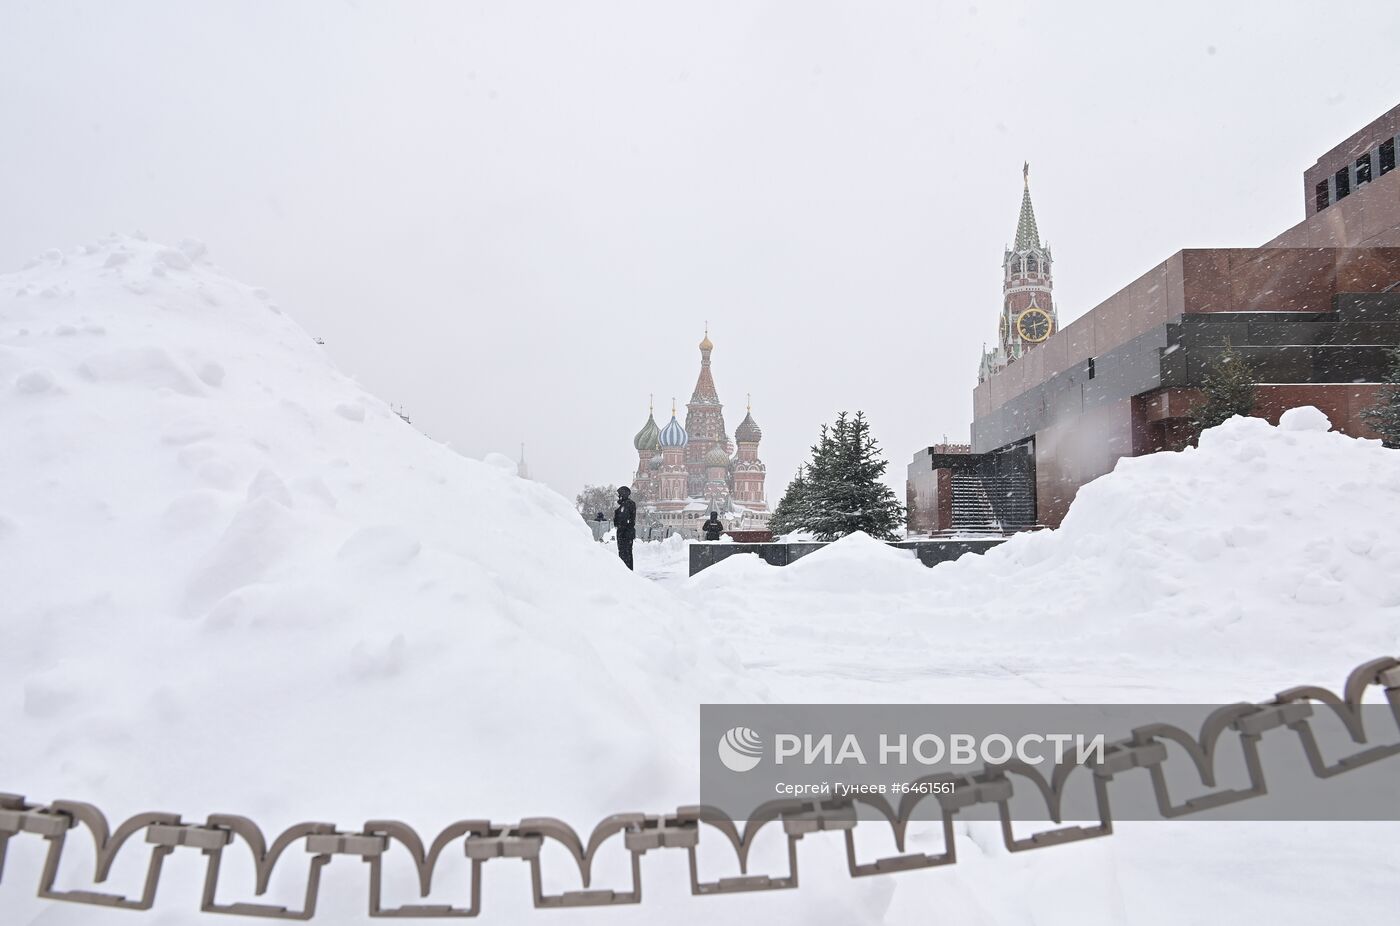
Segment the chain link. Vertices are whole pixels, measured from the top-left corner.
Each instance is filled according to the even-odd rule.
[[[1198,735],[1166,723],[1136,727],[1127,739],[1109,744],[1100,762],[1088,760],[1100,819],[1094,826],[1064,826],[1019,837],[1013,831],[1009,803],[1014,792],[1013,775],[1026,779],[1041,795],[1053,821],[1059,822],[1061,797],[1075,764],[1065,761],[1046,779],[1034,768],[1018,761],[989,766],[972,775],[930,775],[918,781],[954,783],[953,793],[909,793],[895,807],[877,794],[825,801],[773,801],[760,806],[742,826],[715,807],[689,805],[663,815],[628,813],[608,817],[595,826],[586,842],[563,820],[541,817],[505,824],[484,820],[457,821],[443,830],[427,846],[414,828],[393,819],[369,821],[358,831],[342,831],[330,823],[300,823],[286,829],[269,844],[260,828],[246,816],[212,815],[203,823],[189,823],[172,813],[141,813],[111,830],[104,814],[92,804],[68,801],[32,805],[19,795],[0,794],[0,880],[10,838],[31,834],[49,843],[37,895],[50,900],[141,910],[153,907],[165,857],[180,849],[198,849],[207,859],[200,911],[306,921],[315,915],[322,869],[339,856],[359,857],[369,868],[369,916],[389,918],[465,918],[480,914],[484,864],[513,858],[529,865],[535,908],[636,904],[642,899],[642,856],[651,851],[678,849],[688,853],[691,894],[700,895],[797,888],[799,841],[813,833],[842,832],[851,877],[894,873],[956,863],[953,818],[967,806],[996,805],[1006,849],[1024,851],[1110,835],[1113,831],[1109,787],[1116,777],[1141,769],[1148,772],[1161,816],[1181,817],[1267,793],[1258,744],[1265,734],[1285,728],[1297,735],[1314,776],[1329,778],[1400,753],[1400,744],[1368,747],[1328,764],[1310,725],[1317,704],[1334,712],[1357,744],[1367,743],[1360,706],[1369,687],[1381,687],[1400,731],[1400,660],[1385,656],[1351,671],[1341,695],[1313,686],[1287,689],[1265,703],[1228,705],[1209,714]],[[67,834],[82,825],[96,844],[94,883],[104,883],[120,849],[142,831],[151,851],[140,897],[86,890],[57,891],[55,885]],[[265,895],[276,864],[298,842],[311,857],[301,908],[217,900],[223,852],[237,841],[251,851],[255,873],[254,896]],[[396,844],[409,855],[417,874],[420,897],[428,897],[444,850],[459,840],[470,871],[467,905],[417,904],[386,908],[382,903],[382,859]],[[911,853],[861,862],[855,849],[856,801],[873,808],[890,825],[898,852],[904,852],[907,827],[919,802],[931,798],[940,804],[944,851],[936,854]],[[1164,770],[1168,741],[1185,748],[1204,786],[1214,788],[1215,755],[1226,732],[1235,733],[1250,780],[1248,788],[1216,790],[1178,804],[1169,793]],[[702,881],[696,852],[704,829],[717,830],[734,850],[741,875]],[[787,839],[787,873],[777,875],[749,873],[749,853],[761,829],[776,821]],[[593,862],[599,849],[619,835],[630,860],[630,886],[623,890],[591,887]],[[543,892],[541,854],[547,841],[561,845],[575,861],[583,888],[550,895]]]

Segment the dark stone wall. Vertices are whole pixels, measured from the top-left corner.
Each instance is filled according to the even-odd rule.
[[[723,536],[730,536],[735,542],[746,543],[762,543],[771,542],[774,538],[773,532],[768,530],[725,530]]]
[[[770,565],[785,566],[827,545],[822,542],[796,542],[792,543],[696,543],[689,547],[689,574],[693,575],[730,556],[742,554],[756,554]],[[980,554],[1001,543],[1005,542],[1005,538],[962,540],[926,540],[890,542],[891,546],[913,550],[919,560],[928,567],[954,560],[968,553]]]
[[[1070,423],[1085,414],[1161,388],[1197,388],[1211,365],[1229,344],[1257,370],[1259,383],[1301,384],[1375,383],[1384,379],[1388,364],[1387,351],[1400,343],[1400,294],[1341,294],[1333,312],[1217,312],[1187,315],[1146,332],[1109,352],[1054,375],[991,412],[975,419],[972,430],[974,454],[986,453],[1038,434],[1054,425]]]
[[[1096,409],[1115,405],[1128,397],[1161,387],[1163,352],[1170,347],[1169,326],[1162,325],[1134,338],[1104,355],[1075,365],[1012,399],[991,413],[975,418],[972,427],[973,453],[986,453],[1029,438],[1051,425]]]
[[[1038,522],[1057,527],[1081,485],[1111,470],[1119,458],[1165,449],[1180,449],[1190,437],[1184,421],[1210,368],[1230,348],[1254,367],[1258,384],[1255,414],[1274,422],[1288,407],[1318,405],[1341,433],[1372,437],[1360,414],[1376,399],[1378,386],[1388,371],[1390,349],[1400,344],[1400,293],[1337,294],[1331,312],[1282,311],[1214,312],[1184,315],[1136,337],[1105,354],[1058,373],[973,422],[973,450],[984,455],[1034,437]]]

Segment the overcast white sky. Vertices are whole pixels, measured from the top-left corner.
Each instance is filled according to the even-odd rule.
[[[842,409],[865,409],[891,460],[891,482],[901,488],[909,456],[942,436],[966,440],[979,349],[996,332],[1002,249],[1013,233],[1027,158],[1041,231],[1055,249],[1057,304],[1066,323],[1181,247],[1257,245],[1303,217],[1301,172],[1334,143],[1400,101],[1400,3],[1246,3],[692,2],[427,2],[355,0],[0,1],[0,270],[42,251],[140,227],[155,239],[201,238],[232,276],[263,286],[373,392],[407,407],[418,426],[473,457],[526,442],[533,474],[571,496],[582,483],[627,481],[636,462],[630,443],[655,392],[659,411],[690,396],[705,319],[715,343],[715,376],[732,431],[751,391],[774,502],[822,423]]]

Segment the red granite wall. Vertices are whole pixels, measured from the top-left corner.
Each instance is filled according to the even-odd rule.
[[[1081,485],[1112,470],[1119,458],[1159,451],[1175,451],[1189,445],[1194,436],[1187,417],[1192,407],[1200,401],[1199,389],[1160,389],[1084,415],[1067,418],[1036,434],[1038,515],[1042,524],[1058,527]],[[1309,405],[1319,408],[1332,421],[1333,429],[1351,436],[1375,439],[1379,436],[1363,421],[1362,412],[1377,402],[1385,386],[1376,384],[1264,384],[1256,387],[1255,415],[1275,425],[1287,409]]]

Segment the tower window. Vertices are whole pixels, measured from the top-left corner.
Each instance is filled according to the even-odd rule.
[[[1317,184],[1315,188],[1315,205],[1316,211],[1321,211],[1329,206],[1329,185],[1327,179]]]
[[[1350,194],[1350,168],[1344,168],[1336,172],[1334,179],[1336,186],[1336,199],[1339,200]]]
[[[1395,168],[1396,164],[1396,140],[1391,138],[1380,145],[1379,152],[1379,174],[1383,176]]]
[[[1356,159],[1356,183],[1358,187],[1362,184],[1371,181],[1371,172],[1372,166],[1369,152]]]

